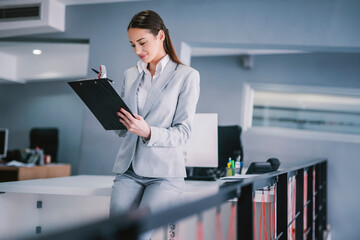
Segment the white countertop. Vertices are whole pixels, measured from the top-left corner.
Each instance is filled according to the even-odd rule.
[[[0,192],[22,193],[41,194],[77,195],[106,196],[110,196],[113,183],[114,176],[109,175],[105,176],[95,175],[76,175],[78,176],[60,177],[56,178],[42,179],[18,181],[0,183]],[[184,193],[199,193],[200,192],[205,194],[216,193],[220,182],[212,181],[186,181]]]
[[[24,193],[43,194],[50,194],[73,195],[85,195],[106,196],[110,196],[111,191],[111,187],[113,183],[114,176],[83,175],[79,175],[75,176],[43,179],[30,180],[7,182],[0,183],[0,192]]]

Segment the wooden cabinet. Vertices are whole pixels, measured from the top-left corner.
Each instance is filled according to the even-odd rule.
[[[0,166],[0,182],[15,181],[24,180],[37,179],[50,178],[59,177],[70,176],[71,172],[71,164],[49,164],[47,165],[38,166],[30,167],[20,167],[4,166]]]

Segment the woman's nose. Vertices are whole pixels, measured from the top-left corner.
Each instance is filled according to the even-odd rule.
[[[142,51],[140,47],[136,46],[135,45],[134,51],[136,55],[137,53],[137,55],[141,53],[141,51]]]

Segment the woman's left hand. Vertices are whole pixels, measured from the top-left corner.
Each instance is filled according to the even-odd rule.
[[[128,111],[124,110],[126,109],[120,108],[120,112],[117,112],[117,115],[120,117],[119,120],[127,129],[128,131],[146,139],[150,139],[151,134],[151,130],[150,128],[144,119],[140,116],[136,114],[132,114],[136,117],[134,118]]]

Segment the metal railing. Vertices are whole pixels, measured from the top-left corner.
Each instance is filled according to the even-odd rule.
[[[218,192],[200,199],[176,205],[171,208],[165,209],[152,214],[146,209],[140,209],[108,219],[88,224],[82,226],[37,237],[36,239],[86,240],[111,239],[137,239],[140,234],[149,230],[159,228],[171,223],[176,222],[187,217],[199,214],[209,209],[217,207],[231,199],[237,198],[237,209],[236,220],[237,239],[254,239],[254,224],[253,198],[255,190],[271,185],[276,184],[276,235],[274,239],[288,239],[288,228],[294,220],[296,226],[295,236],[295,240],[304,239],[310,240],[315,239],[323,240],[323,232],[327,225],[327,160],[316,160],[313,161],[282,169],[278,171],[260,175],[234,182],[227,182],[220,186]],[[296,214],[294,218],[288,221],[288,179],[294,175],[296,179]],[[304,189],[307,190],[306,194],[308,198],[304,199]],[[304,218],[306,218],[307,225],[304,229]]]

